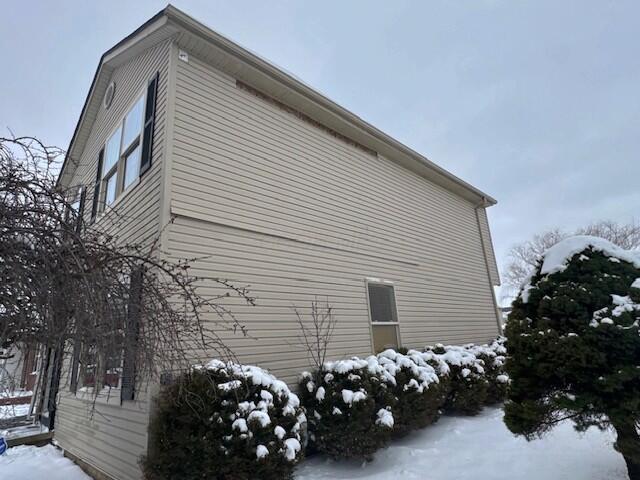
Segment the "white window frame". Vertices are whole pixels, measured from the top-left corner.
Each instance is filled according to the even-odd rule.
[[[369,325],[371,345],[371,351],[375,353],[374,328],[376,326],[395,326],[396,334],[396,339],[398,348],[401,348],[402,344],[400,329],[400,324],[399,313],[397,303],[397,293],[398,291],[397,286],[394,281],[378,278],[368,277],[364,279],[367,304],[367,308],[369,317]],[[396,320],[395,322],[376,322],[372,320],[372,316],[369,289],[369,284],[389,286],[393,288],[394,308],[395,308]]]
[[[132,153],[135,149],[142,146],[144,131],[147,88],[142,88],[135,97],[135,98],[127,107],[123,116],[109,133],[106,138],[104,145],[104,161],[100,178],[101,185],[100,192],[100,212],[103,213],[109,209],[114,207],[126,194],[137,186],[141,182],[139,177],[128,186],[124,186],[125,176],[125,165],[127,156]],[[137,137],[127,146],[122,145],[126,118],[138,101],[141,101],[142,109],[139,128]],[[108,153],[107,146],[110,139],[118,130],[120,128],[120,137],[118,145],[118,158],[116,162],[109,170],[105,172],[106,164],[106,160]],[[107,205],[106,201],[107,197],[107,182],[114,174],[116,178],[116,190],[114,199],[112,203]],[[142,151],[140,151],[140,164],[142,160]],[[139,174],[140,165],[138,165],[138,172]]]

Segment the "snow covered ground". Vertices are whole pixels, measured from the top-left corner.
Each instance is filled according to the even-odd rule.
[[[614,434],[592,430],[582,435],[575,432],[569,423],[562,424],[542,440],[527,442],[510,434],[502,422],[502,411],[492,407],[476,417],[444,417],[436,424],[395,442],[388,448],[378,453],[374,461],[364,466],[351,462],[333,462],[316,456],[301,464],[295,476],[297,480],[398,480],[476,480],[480,479],[503,480],[627,480],[626,469],[621,456],[613,450]],[[21,446],[9,449],[0,459],[0,477],[15,480],[43,478],[50,480],[91,480],[80,469],[62,455],[60,451],[49,445],[41,448]]]
[[[30,405],[28,402],[27,404],[9,405],[0,405],[0,419],[6,419],[14,417],[27,415],[29,411]]]
[[[427,480],[476,480],[480,479],[503,480],[628,480],[623,459],[613,448],[614,434],[592,430],[581,435],[575,432],[569,423],[562,424],[543,439],[530,442],[513,436],[502,423],[503,412],[499,409],[491,408],[476,417],[442,417],[438,423],[392,443],[390,447],[377,453],[374,462],[363,466],[359,463],[335,462],[319,457],[310,458],[299,467],[296,476],[296,480],[338,480],[355,479],[378,480],[414,479]]]
[[[30,446],[20,446],[9,449],[4,455],[0,456],[0,478],[15,480],[46,479],[51,480],[92,480],[81,469],[70,460],[62,456],[61,452],[51,445],[39,448]]]

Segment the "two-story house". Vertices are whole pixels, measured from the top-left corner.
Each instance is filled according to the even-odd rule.
[[[252,339],[226,333],[224,339],[243,363],[261,365],[291,384],[309,364],[306,352],[295,344],[300,334],[292,306],[308,307],[315,297],[328,298],[339,320],[329,350],[330,357],[366,356],[388,345],[418,348],[437,342],[451,343],[484,342],[499,334],[499,317],[492,289],[499,281],[486,212],[495,200],[397,141],[287,73],[222,36],[170,5],[102,56],[78,123],[59,181],[64,187],[85,186],[87,192],[85,214],[99,220],[105,208],[120,212],[123,220],[114,234],[129,241],[144,242],[159,238],[162,250],[175,257],[199,257],[192,267],[202,279],[221,277],[251,287],[257,306],[236,306],[234,312],[251,333]],[[61,385],[54,438],[65,451],[101,475],[123,480],[140,478],[138,457],[146,452],[149,409],[148,393],[141,392],[132,400],[115,395],[96,403],[94,414],[88,415],[88,402]]]

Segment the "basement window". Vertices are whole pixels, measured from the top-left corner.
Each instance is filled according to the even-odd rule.
[[[371,326],[373,350],[375,354],[389,348],[397,349],[400,344],[398,330],[398,319],[394,285],[388,282],[380,282],[367,280],[367,293]]]

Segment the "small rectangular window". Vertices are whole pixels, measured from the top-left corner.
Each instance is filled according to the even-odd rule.
[[[393,285],[368,283],[369,299],[371,314],[371,322],[397,322],[397,315],[396,310],[394,289]]]
[[[398,330],[398,320],[394,286],[387,283],[381,283],[367,282],[367,288],[374,354],[389,348],[397,349],[399,347]]]

